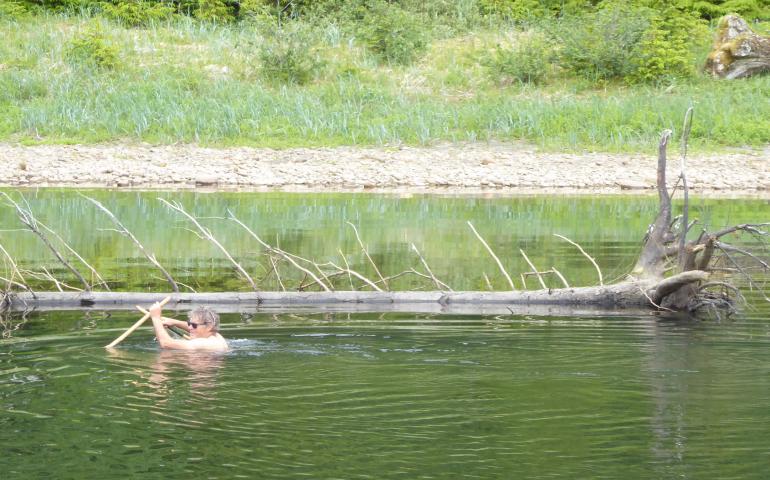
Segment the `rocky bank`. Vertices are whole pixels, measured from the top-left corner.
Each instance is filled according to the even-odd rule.
[[[140,145],[89,145],[23,146],[0,143],[0,187],[56,187],[142,189],[211,189],[218,190],[351,191],[465,193],[488,192],[504,194],[562,193],[567,194],[629,193],[654,194],[656,146],[640,154],[567,153],[542,152],[527,144],[476,143],[426,147],[363,148],[349,147],[327,148],[302,148],[279,150],[260,148],[205,148],[189,145],[156,146]],[[750,149],[723,154],[691,154],[687,160],[688,181],[694,194],[770,198],[770,150],[769,146],[763,149]],[[669,156],[670,179],[675,179],[679,169],[679,153],[672,147]]]

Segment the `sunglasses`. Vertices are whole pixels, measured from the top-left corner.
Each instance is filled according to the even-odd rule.
[[[190,328],[194,330],[195,329],[199,326],[205,325],[205,323],[195,323],[188,320],[187,323],[187,324]]]

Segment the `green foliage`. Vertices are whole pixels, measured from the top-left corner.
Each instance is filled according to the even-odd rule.
[[[261,73],[264,79],[272,83],[304,84],[313,79],[320,69],[322,65],[313,47],[313,43],[309,33],[301,24],[292,24],[278,29],[266,38],[259,48],[259,59],[261,63]]]
[[[105,69],[113,69],[119,65],[119,52],[118,47],[111,42],[105,35],[100,25],[95,22],[76,34],[69,42],[67,53],[70,58],[82,63]]]
[[[548,22],[542,23],[555,43],[559,46],[559,65],[578,76],[595,81],[622,79],[630,82],[655,81],[664,78],[693,76],[696,72],[695,46],[708,43],[708,33],[705,23],[692,14],[673,7],[654,8],[641,6],[632,6],[607,1],[597,11],[565,16],[556,25]]]
[[[708,30],[704,22],[698,19],[696,15],[672,7],[661,10],[650,11],[650,23],[639,46],[637,61],[634,69],[626,78],[632,81],[653,81],[666,77],[688,77],[696,73],[693,45],[708,43]]]
[[[708,1],[704,0],[679,0],[674,4],[686,10],[692,11],[707,19],[715,19],[720,17],[729,13],[736,13],[744,17],[749,20],[754,19],[770,19],[770,4],[765,0],[712,0]]]
[[[24,16],[28,13],[27,8],[22,3],[10,0],[2,0],[0,3],[0,19],[16,19],[20,18]]]
[[[536,84],[541,83],[546,79],[552,59],[553,53],[544,35],[537,33],[533,33],[520,39],[512,48],[497,47],[491,59],[485,62],[493,78],[497,80],[508,81],[512,80],[524,83],[531,83]]]
[[[384,0],[369,0],[361,3],[356,9],[361,18],[361,22],[357,30],[367,47],[376,55],[383,60],[400,65],[408,65],[425,52],[427,45],[425,26],[420,17],[408,12],[395,3],[389,3]]]
[[[625,77],[633,73],[640,43],[650,25],[649,12],[645,9],[631,7],[620,4],[614,4],[593,12],[563,17],[557,24],[545,24],[548,32],[554,41],[560,46],[559,59],[562,66],[580,76],[593,80],[605,80]]]
[[[498,14],[511,18],[524,20],[532,18],[554,16],[566,14],[574,14],[586,9],[589,9],[598,3],[598,0],[479,0],[482,11],[487,13]]]
[[[170,18],[175,11],[175,8],[171,2],[162,2],[147,0],[119,0],[112,3],[103,3],[101,7],[105,17],[122,24],[133,27],[152,23]]]
[[[228,21],[234,19],[234,14],[231,8],[226,5],[222,0],[198,0],[198,4],[194,12],[195,17],[202,21],[221,22]]]
[[[261,20],[270,16],[270,7],[266,5],[264,0],[240,0],[240,7],[238,12],[238,16],[243,19],[257,19]]]

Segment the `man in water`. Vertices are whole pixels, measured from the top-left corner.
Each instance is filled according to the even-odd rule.
[[[218,333],[219,325],[219,315],[207,307],[198,307],[190,312],[188,322],[170,319],[161,319],[162,307],[157,302],[149,309],[157,339],[161,347],[166,349],[193,350],[226,351],[228,347],[226,340]],[[188,332],[190,339],[176,339],[171,337],[165,327],[179,327]]]

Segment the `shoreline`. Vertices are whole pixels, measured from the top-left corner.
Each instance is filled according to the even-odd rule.
[[[191,145],[152,146],[146,145],[58,145],[22,146],[0,143],[0,188],[99,188],[125,190],[161,190],[301,192],[305,193],[356,192],[401,194],[490,195],[655,195],[657,152],[626,154],[541,152],[531,145],[520,143],[467,143],[420,147],[355,147],[274,149],[238,147],[228,148],[210,148]],[[687,177],[692,195],[728,198],[770,198],[770,147],[727,153],[691,154],[687,159]],[[673,186],[679,174],[680,157],[674,149],[669,150],[668,183]]]

